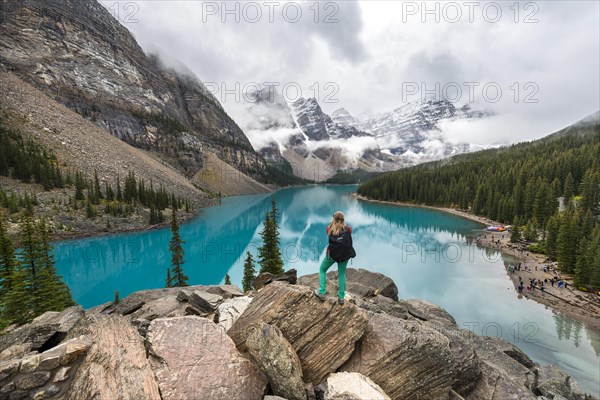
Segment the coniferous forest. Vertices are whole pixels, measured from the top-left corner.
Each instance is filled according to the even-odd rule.
[[[358,188],[359,195],[378,200],[457,208],[512,226],[511,240],[515,241],[524,240],[531,243],[528,249],[546,254],[552,261],[557,261],[561,271],[573,275],[577,286],[600,289],[600,125],[596,122],[585,126],[576,125],[540,140],[458,156],[445,160],[424,164],[383,175],[367,181]]]

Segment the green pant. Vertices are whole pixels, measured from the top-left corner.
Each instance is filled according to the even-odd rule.
[[[335,262],[328,253],[322,263],[320,267],[320,294],[325,295],[326,293],[326,275],[327,271]],[[348,260],[342,262],[338,262],[338,281],[339,285],[338,298],[343,300],[345,296],[346,284],[346,268]]]

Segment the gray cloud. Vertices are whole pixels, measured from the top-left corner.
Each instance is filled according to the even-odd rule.
[[[167,62],[177,60],[195,73],[202,81],[223,83],[231,89],[236,83],[261,82],[299,83],[304,97],[318,97],[320,101],[328,93],[323,86],[333,81],[339,89],[334,98],[339,102],[321,103],[325,111],[330,112],[342,105],[355,115],[369,109],[375,112],[388,111],[401,105],[404,85],[411,82],[432,86],[436,81],[441,84],[475,82],[481,85],[475,92],[474,107],[489,109],[499,115],[493,126],[451,127],[451,135],[477,137],[480,144],[500,140],[516,141],[538,137],[561,128],[600,108],[600,3],[591,1],[521,1],[517,24],[511,7],[515,2],[500,2],[504,12],[499,23],[490,23],[484,19],[481,11],[486,3],[480,3],[473,22],[467,21],[466,8],[459,23],[427,21],[423,24],[419,14],[403,22],[403,2],[383,1],[357,1],[331,2],[340,9],[324,9],[326,2],[321,2],[318,22],[314,22],[313,2],[300,3],[303,17],[296,24],[285,20],[280,13],[284,3],[276,10],[274,23],[265,16],[258,23],[235,22],[231,16],[223,23],[219,15],[204,18],[201,1],[139,1],[138,23],[123,24],[136,35],[144,50],[159,53]],[[502,96],[498,102],[486,101],[480,87],[491,82],[501,86]],[[241,105],[228,98],[222,104],[234,118]],[[338,23],[325,23],[324,18],[333,11]],[[538,23],[523,23],[527,16],[537,19]],[[533,103],[523,102],[527,95],[539,102]],[[465,93],[461,102],[470,101]],[[512,88],[518,88],[518,100]]]

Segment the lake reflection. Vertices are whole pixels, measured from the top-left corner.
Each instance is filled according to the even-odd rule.
[[[259,234],[265,214],[269,210],[271,198],[275,198],[281,214],[280,226],[281,244],[286,269],[296,268],[299,275],[317,272],[327,244],[325,230],[334,211],[342,210],[354,231],[353,237],[357,256],[349,267],[370,269],[391,277],[398,287],[400,298],[422,298],[443,306],[455,317],[459,325],[476,333],[501,337],[517,345],[536,361],[543,364],[555,363],[572,375],[585,390],[598,396],[600,340],[598,331],[553,313],[540,304],[518,297],[504,267],[511,260],[494,251],[478,248],[472,241],[483,226],[472,221],[441,212],[425,209],[360,202],[353,198],[354,186],[311,186],[282,190],[272,195],[244,196],[224,199],[222,206],[202,210],[198,217],[182,226],[181,232],[185,242],[185,270],[192,284],[220,284],[228,272],[234,284],[241,284],[244,256],[248,250],[255,256],[261,243]],[[163,287],[170,256],[168,251],[169,229],[59,243],[57,247],[57,267],[71,288],[75,300],[87,308],[111,300],[117,289],[122,297],[137,290]]]

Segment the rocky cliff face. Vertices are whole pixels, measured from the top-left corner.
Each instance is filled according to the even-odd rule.
[[[541,400],[558,399],[581,400],[593,398],[582,394],[570,378],[554,366],[539,366],[511,344],[495,338],[473,336],[471,332],[460,328],[447,312],[434,304],[421,300],[396,300],[398,292],[392,280],[380,274],[350,269],[348,276],[348,302],[340,306],[333,297],[321,302],[314,294],[312,286],[319,285],[314,276],[300,277],[298,285],[270,278],[260,290],[244,294],[234,286],[200,286],[142,291],[130,295],[116,305],[108,303],[86,311],[74,306],[60,313],[47,312],[30,324],[0,336],[0,399],[54,398],[65,399],[243,399],[254,400],[281,398],[297,400],[382,399],[406,400],[421,399],[493,400],[510,399]],[[283,279],[294,282],[296,277],[289,274]],[[328,273],[329,283],[336,277]]]
[[[147,56],[130,33],[102,6],[95,0],[0,1],[0,63],[57,100],[133,146],[154,151],[190,178],[202,167],[204,151],[213,151],[224,161],[254,178],[264,180],[267,172],[265,162],[251,147],[245,135],[198,79],[190,74],[176,72],[163,66],[157,58]]]

